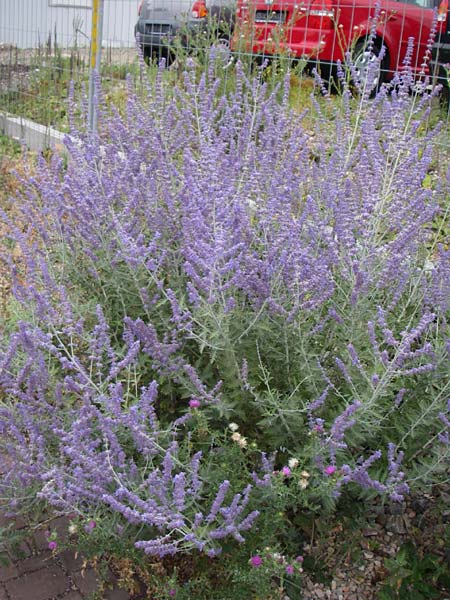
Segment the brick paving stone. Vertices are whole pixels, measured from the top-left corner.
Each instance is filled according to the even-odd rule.
[[[21,575],[33,572],[49,566],[53,566],[53,559],[52,555],[50,551],[45,551],[38,554],[17,562],[16,566],[20,576]]]
[[[49,524],[49,529],[56,532],[59,537],[67,537],[68,532],[68,528],[70,524],[70,520],[64,516],[62,516],[52,520]]]
[[[40,529],[34,534],[33,539],[35,548],[39,551],[42,550],[48,549],[48,545],[49,541],[47,535],[47,529]]]
[[[8,553],[10,557],[13,561],[20,560],[30,557],[32,554],[32,550],[27,542],[24,541],[19,544],[17,548],[11,549]]]
[[[27,523],[20,517],[15,517],[14,520],[14,528],[17,530],[23,529],[27,527]]]
[[[48,549],[48,540],[46,532],[56,530],[58,539],[67,539],[67,529],[69,522],[64,516],[51,521],[42,528],[31,534],[30,539],[21,543],[19,551],[12,556],[13,560],[9,566],[0,566],[0,600],[53,600],[56,596],[62,600],[86,600],[99,590],[101,578],[94,569],[90,568],[83,571],[84,557],[76,554],[76,550],[68,549],[58,554],[57,560]],[[113,588],[102,592],[102,600],[129,600],[129,593],[123,589]],[[25,527],[23,521],[9,518],[0,513],[0,526],[7,527],[10,523],[14,523],[14,529]],[[116,579],[110,571],[105,577],[110,585],[114,585]],[[66,573],[70,574],[71,580]]]
[[[62,563],[67,570],[73,572],[81,570],[84,562],[84,557],[81,555],[76,553],[76,551],[68,549],[58,554],[58,556],[62,562]]]
[[[69,581],[61,569],[55,565],[23,576],[15,580],[7,582],[5,586],[11,600],[50,600],[56,596],[61,595],[69,589]]]
[[[94,569],[86,569],[85,571],[73,574],[72,578],[74,582],[84,596],[88,596],[94,594],[98,590],[99,584],[98,578],[97,574]]]
[[[12,519],[10,517],[6,517],[3,513],[0,513],[0,527],[3,528],[8,527],[11,523]]]
[[[104,600],[129,600],[130,597],[127,591],[122,589],[113,589],[115,590],[110,590],[106,592],[105,591]]]
[[[57,539],[67,539],[67,534],[68,526],[70,522],[66,517],[59,517],[52,520],[47,523],[35,532],[34,537],[34,544],[37,550],[42,550],[48,548],[48,532],[56,532],[57,536]]]
[[[3,528],[9,527],[12,523],[13,524],[12,529],[17,530],[22,529],[26,527],[26,523],[24,522],[22,518],[18,517],[15,518],[6,516],[4,513],[0,513],[0,527]]]
[[[2,583],[14,578],[18,576],[18,571],[16,567],[13,563],[9,563],[11,564],[5,565],[0,567],[0,582]]]

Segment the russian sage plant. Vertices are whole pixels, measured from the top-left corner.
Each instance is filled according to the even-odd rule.
[[[242,541],[262,510],[268,520],[282,490],[290,490],[284,507],[329,505],[349,486],[363,493],[380,493],[400,502],[413,483],[427,484],[447,468],[449,456],[449,255],[447,245],[449,172],[442,172],[431,187],[424,184],[433,166],[440,129],[426,130],[431,95],[411,95],[409,74],[398,77],[391,91],[383,88],[373,102],[364,97],[356,103],[345,89],[340,103],[316,102],[314,119],[290,108],[288,83],[272,93],[257,77],[247,78],[238,64],[234,89],[225,96],[211,70],[198,79],[194,68],[188,69],[180,83],[169,88],[162,70],[144,98],[129,85],[125,115],[100,111],[98,136],[74,128],[66,140],[68,161],[54,154],[49,162],[41,159],[17,200],[20,219],[8,223],[11,238],[21,249],[21,262],[12,265],[16,322],[9,325],[2,341],[0,359],[2,455],[2,489],[16,509],[31,493],[60,511],[88,515],[101,508],[133,531],[135,547],[159,556],[193,548],[217,555],[224,537]]]

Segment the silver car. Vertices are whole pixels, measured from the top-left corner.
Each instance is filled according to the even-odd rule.
[[[191,43],[195,45],[196,35],[205,35],[209,27],[216,32],[221,44],[226,45],[234,25],[235,0],[142,0],[138,10],[138,19],[135,29],[136,37],[145,57],[162,56],[168,57],[178,42],[188,49]]]

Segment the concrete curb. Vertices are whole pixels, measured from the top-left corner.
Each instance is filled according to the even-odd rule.
[[[0,112],[0,131],[5,135],[20,142],[24,142],[31,151],[40,152],[49,148],[60,150],[64,150],[64,138],[66,134],[51,127],[44,126],[27,119]]]

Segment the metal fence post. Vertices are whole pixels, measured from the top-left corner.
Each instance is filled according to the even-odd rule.
[[[88,111],[88,116],[89,128],[91,132],[97,131],[97,109],[94,97],[95,87],[94,75],[96,71],[100,75],[101,61],[102,38],[103,28],[104,6],[104,0],[92,0],[92,18],[91,33],[90,56],[89,88]]]

